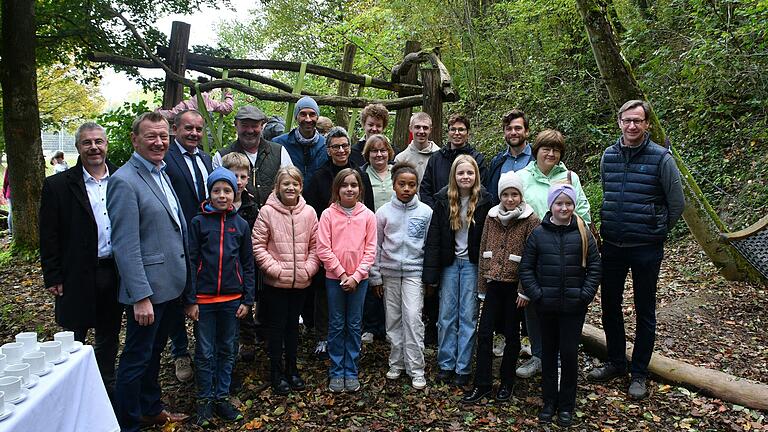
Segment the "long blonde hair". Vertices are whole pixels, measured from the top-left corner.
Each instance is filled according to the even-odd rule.
[[[465,154],[457,157],[451,166],[447,193],[450,211],[449,216],[450,224],[451,228],[455,231],[462,228],[461,208],[461,199],[458,185],[456,179],[457,166],[463,163],[467,163],[471,165],[475,173],[475,181],[470,194],[467,210],[466,219],[470,225],[474,223],[473,217],[480,195],[481,185],[478,165],[474,158]]]

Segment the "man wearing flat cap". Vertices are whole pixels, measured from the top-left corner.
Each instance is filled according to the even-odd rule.
[[[259,207],[264,205],[273,188],[276,173],[280,167],[293,165],[290,156],[284,147],[279,144],[265,140],[262,136],[262,130],[268,118],[258,107],[247,105],[240,108],[236,114],[234,123],[237,134],[237,140],[214,155],[213,162],[214,168],[222,165],[221,160],[224,155],[234,152],[240,152],[249,158],[251,168],[246,188],[255,198]]]

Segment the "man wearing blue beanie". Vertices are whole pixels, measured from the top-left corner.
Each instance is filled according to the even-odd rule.
[[[296,102],[294,109],[294,116],[297,126],[283,135],[276,137],[273,141],[283,146],[289,154],[294,166],[300,170],[304,179],[304,190],[308,189],[315,172],[327,161],[328,155],[325,148],[325,138],[315,129],[320,112],[319,107],[315,100],[308,96],[304,96]]]

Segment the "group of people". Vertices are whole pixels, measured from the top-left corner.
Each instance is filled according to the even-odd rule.
[[[329,357],[328,390],[353,393],[361,388],[358,366],[363,340],[386,339],[391,346],[386,379],[397,380],[405,372],[416,390],[427,387],[424,339],[433,328],[437,336],[437,382],[470,385],[472,356],[477,344],[474,381],[461,400],[470,404],[491,396],[493,380],[491,356],[494,331],[506,338],[496,399],[508,400],[513,394],[520,343],[520,324],[525,323],[533,351],[529,366],[541,369],[544,406],[538,419],[568,425],[575,407],[578,340],[589,303],[602,283],[603,322],[608,342],[609,361],[589,373],[589,379],[607,380],[627,374],[622,303],[626,274],[632,269],[638,324],[629,396],[643,398],[655,333],[655,291],[666,235],[682,213],[683,199],[679,175],[667,149],[652,142],[648,132],[650,107],[643,101],[628,101],[617,113],[622,134],[600,159],[604,196],[601,213],[602,258],[580,178],[562,163],[567,146],[561,132],[543,129],[530,144],[528,119],[521,110],[512,110],[502,118],[505,148],[486,165],[484,156],[469,144],[470,119],[458,113],[448,119],[449,141],[442,147],[429,140],[433,119],[421,111],[410,120],[411,142],[399,152],[385,135],[389,113],[383,105],[369,105],[360,112],[365,136],[353,145],[344,127],[318,131],[319,105],[309,96],[294,104],[295,127],[269,141],[262,136],[268,117],[255,106],[242,106],[235,115],[236,141],[210,156],[199,148],[206,124],[200,112],[188,108],[175,113],[172,126],[161,113],[144,113],[134,121],[130,138],[136,152],[118,169],[108,161],[105,129],[94,123],[84,123],[74,135],[79,156],[76,166],[44,180],[40,213],[41,257],[45,286],[56,298],[56,321],[82,341],[93,328],[97,361],[123,431],[188,418],[163,408],[158,378],[160,357],[169,336],[178,379],[195,379],[197,389],[196,423],[204,427],[216,416],[227,421],[243,418],[229,399],[234,362],[253,359],[257,327],[265,331],[272,389],[278,395],[307,388],[298,366],[299,319],[316,330],[318,353]],[[184,315],[194,322],[195,349],[192,369]],[[126,314],[126,335],[117,372],[115,366],[123,310]]]

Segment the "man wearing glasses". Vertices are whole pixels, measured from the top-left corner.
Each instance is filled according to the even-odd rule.
[[[632,399],[644,399],[647,395],[646,382],[648,367],[654,347],[656,320],[655,314],[657,281],[663,254],[663,245],[668,233],[680,217],[685,204],[679,172],[669,150],[651,141],[649,130],[650,106],[644,101],[632,100],[625,103],[618,112],[618,123],[623,135],[604,152],[601,163],[603,193],[601,234],[603,239],[602,260],[603,269],[602,292],[602,324],[606,334],[608,361],[601,367],[590,371],[588,378],[595,381],[606,381],[625,375],[627,370],[625,333],[622,306],[624,286],[628,270],[632,270],[636,327],[635,343],[630,366],[631,380],[628,393]]]
[[[430,157],[424,172],[419,189],[419,197],[421,201],[432,207],[434,202],[433,196],[448,184],[450,169],[453,162],[459,154],[467,154],[473,157],[479,166],[481,181],[485,179],[486,171],[484,155],[469,145],[470,120],[464,114],[452,114],[448,121],[449,142],[441,149]]]

